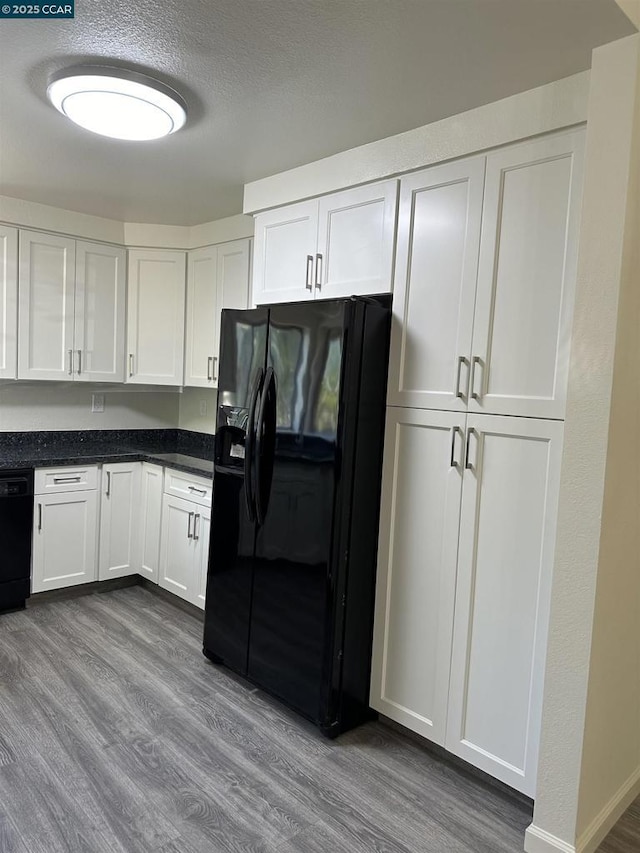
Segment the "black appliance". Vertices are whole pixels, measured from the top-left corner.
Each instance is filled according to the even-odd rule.
[[[222,316],[211,540],[205,613],[204,652],[212,661],[223,663],[318,724],[323,732],[331,737],[374,716],[368,702],[386,388],[391,312],[391,296],[283,304],[248,310],[224,310]]]
[[[32,469],[0,470],[0,612],[23,607],[30,594],[30,583],[34,486]]]

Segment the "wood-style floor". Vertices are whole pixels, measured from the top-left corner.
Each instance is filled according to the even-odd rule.
[[[511,853],[521,852],[530,809],[425,751],[421,746],[379,723],[371,723],[332,742],[269,698],[243,684],[201,656],[201,621],[141,586],[67,600],[40,602],[23,611],[0,616],[0,852],[7,853],[338,853]]]

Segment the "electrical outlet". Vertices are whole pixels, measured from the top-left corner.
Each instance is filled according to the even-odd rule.
[[[91,411],[93,413],[100,413],[104,412],[105,408],[105,399],[104,394],[92,394]]]
[[[206,416],[207,412],[207,404],[206,400],[200,400],[199,409],[201,417],[202,416]]]

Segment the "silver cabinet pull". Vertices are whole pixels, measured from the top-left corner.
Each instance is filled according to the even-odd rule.
[[[207,380],[212,382],[213,378],[213,356],[209,356],[207,360]]]
[[[461,355],[458,359],[455,392],[456,397],[463,399],[468,395],[468,389],[469,373],[467,370],[467,382],[463,391],[460,387],[461,375],[462,367],[463,365],[468,367],[469,363],[467,358]]]
[[[467,432],[467,444],[465,458],[465,469],[475,471],[477,474],[478,464],[479,438],[477,431],[472,427],[470,427]],[[472,434],[475,440],[476,450],[475,460],[471,463],[470,456],[471,440]]]
[[[217,356],[213,356],[212,377],[212,381],[217,381],[217,364],[218,360]]]
[[[484,366],[482,360],[479,356],[473,356],[472,360],[470,386],[471,384],[471,397],[476,400],[480,400],[483,393]],[[480,390],[478,393],[475,388],[476,378],[476,365],[482,370],[480,386]]]
[[[134,374],[134,354],[130,352],[129,357],[129,375],[131,378]]]
[[[193,539],[193,534],[191,528],[192,522],[194,518],[195,514],[194,512],[189,512],[188,517],[188,525],[187,538],[191,539],[192,537]]]
[[[69,348],[68,352],[69,364],[68,375],[72,375],[73,373],[73,350]]]
[[[313,264],[314,260],[313,255],[307,255],[306,264],[307,262],[306,273],[306,287],[309,291],[313,291]]]
[[[192,485],[189,485],[188,488],[190,491],[199,493],[200,494],[205,495],[207,494],[207,490],[198,488]]]
[[[456,460],[455,455],[456,436],[459,434],[462,440],[464,447],[464,438],[462,429],[458,426],[454,426],[452,429],[451,442],[450,467],[460,468],[460,463]]]
[[[80,483],[82,479],[80,475],[75,476],[63,477],[53,477],[53,483]]]
[[[195,541],[199,540],[200,526],[199,522],[200,522],[201,515],[198,513],[195,515],[194,522],[193,538]]]
[[[77,352],[78,356],[78,368],[77,372],[79,376],[80,375],[82,371],[82,350],[78,348]]]
[[[315,282],[315,286],[317,289],[321,289],[322,283],[322,271],[323,255],[319,253],[316,256],[316,265]]]
[[[106,473],[107,479],[107,486],[105,494],[106,498],[110,497],[111,491],[111,472],[107,471]]]
[[[42,529],[42,504],[38,502],[38,531],[40,532]]]

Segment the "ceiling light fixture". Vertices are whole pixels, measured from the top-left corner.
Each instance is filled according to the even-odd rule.
[[[78,66],[60,72],[53,77],[47,89],[47,95],[53,105],[64,115],[80,126],[97,134],[123,140],[138,141],[157,139],[173,133],[182,127],[186,120],[186,103],[173,89],[146,75],[125,69],[105,66]]]

